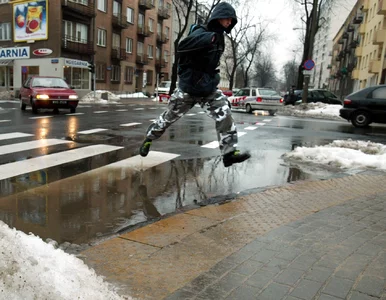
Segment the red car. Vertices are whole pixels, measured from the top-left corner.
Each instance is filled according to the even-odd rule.
[[[70,113],[75,113],[78,102],[78,96],[76,92],[68,86],[68,85],[61,77],[39,76],[32,76],[26,80],[20,90],[20,106],[21,110],[25,110],[27,105],[31,105],[33,113],[37,113],[40,108],[53,109],[56,113],[61,108],[70,109]]]

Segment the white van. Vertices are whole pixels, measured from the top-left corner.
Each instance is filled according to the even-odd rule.
[[[163,81],[159,83],[158,88],[158,94],[169,94],[170,87],[171,85],[171,81]],[[155,94],[157,94],[157,87],[155,90]]]

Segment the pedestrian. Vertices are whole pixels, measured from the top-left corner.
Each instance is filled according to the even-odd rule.
[[[249,152],[241,152],[236,148],[238,139],[236,127],[232,116],[227,97],[217,87],[220,81],[219,70],[220,58],[224,51],[224,32],[228,34],[237,23],[236,12],[230,4],[223,2],[216,5],[206,25],[193,25],[191,31],[187,37],[180,42],[177,50],[179,54],[178,67],[178,71],[179,79],[178,86],[171,96],[166,110],[148,128],[146,132],[146,137],[140,148],[140,156],[147,157],[153,140],[160,138],[167,128],[179,119],[185,114],[196,104],[200,104],[202,108],[206,105],[208,106],[208,114],[215,120],[220,149],[223,157],[224,166],[228,167],[235,163],[240,163],[250,158]]]

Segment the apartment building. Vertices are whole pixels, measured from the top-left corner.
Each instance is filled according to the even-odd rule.
[[[153,93],[156,82],[156,76],[163,72],[164,79],[170,76],[171,13],[172,9],[171,0],[42,0],[38,1],[8,0],[0,0],[0,89],[19,89],[26,78],[32,75],[49,75],[62,77],[82,95],[88,92],[93,86],[92,75],[89,71],[89,62],[95,63],[95,75],[96,89],[131,92],[139,91]]]
[[[358,0],[357,4],[346,21],[345,25],[353,25],[357,21],[359,25],[355,26],[352,34],[355,39],[346,41],[344,37],[348,27],[343,26],[334,39],[334,47],[336,55],[335,60],[339,63],[335,63],[332,79],[332,85],[335,90],[341,94],[345,95],[363,88],[380,84],[385,84],[386,70],[385,50],[386,32],[386,24],[385,20],[386,12],[386,1],[382,0]],[[347,64],[349,61],[347,56],[343,56],[341,50],[347,51],[346,48],[348,44],[355,48],[355,53],[349,53],[356,58],[352,60],[352,65]],[[351,82],[351,87],[346,85],[345,82]]]
[[[313,52],[313,58],[315,65],[310,81],[310,85],[316,88],[326,88],[329,84],[332,54],[331,50],[333,46],[333,39],[339,29],[356,3],[358,0],[338,0],[330,2],[323,2],[320,11],[321,12],[319,25],[320,27],[315,37]]]

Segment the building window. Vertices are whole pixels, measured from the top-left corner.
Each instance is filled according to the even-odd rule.
[[[68,1],[80,4],[87,6],[88,6],[88,0],[70,0]]]
[[[127,7],[127,22],[133,24],[134,24],[134,10],[131,8]]]
[[[166,39],[169,39],[169,35],[170,29],[169,27],[165,27],[165,33]]]
[[[164,53],[164,58],[165,62],[168,62],[169,53],[170,52],[165,50]]]
[[[9,2],[9,0],[0,0],[0,4],[4,4]]]
[[[119,49],[120,47],[121,42],[120,41],[121,38],[119,34],[117,34],[113,33],[112,38],[112,48],[115,49]]]
[[[88,26],[80,23],[77,23],[69,21],[63,20],[64,36],[66,40],[69,40],[75,42],[86,44],[88,41]]]
[[[149,30],[150,32],[154,32],[154,20],[150,18],[149,19]]]
[[[137,45],[137,54],[141,56],[143,55],[143,50],[144,44],[142,42],[138,42]]]
[[[99,29],[98,27],[97,32],[97,44],[98,46],[102,46],[105,47],[106,45],[106,34],[107,36],[106,30],[102,29]]]
[[[139,12],[138,19],[138,26],[141,28],[143,28],[145,21],[145,15],[140,13]]]
[[[129,38],[126,38],[126,53],[132,53],[133,51],[133,39]]]
[[[148,86],[152,86],[153,82],[153,72],[152,70],[148,70],[147,73],[147,78],[146,76],[147,80],[147,84]]]
[[[101,81],[105,81],[106,65],[105,63],[97,63],[96,66],[95,72],[96,80]]]
[[[134,73],[134,68],[129,66],[126,66],[125,71],[125,79],[124,77],[125,83],[131,84],[133,83]]]
[[[7,40],[11,40],[11,23],[0,23],[0,40],[4,41]]]
[[[107,0],[98,0],[97,6],[98,10],[105,12],[107,11]]]
[[[118,65],[112,65],[111,72],[111,81],[114,82],[120,82],[120,66]]]
[[[148,58],[153,58],[153,53],[154,49],[153,45],[148,45]]]
[[[81,68],[69,66],[65,66],[64,69],[64,78],[69,85],[72,86],[76,89],[89,89],[89,83],[90,77],[89,79],[90,74],[88,69],[86,68]]]
[[[113,1],[113,15],[116,16],[121,16],[122,12],[122,8],[121,3],[117,2],[118,1]]]
[[[161,49],[158,47],[156,47],[156,59],[159,60],[161,59]]]

